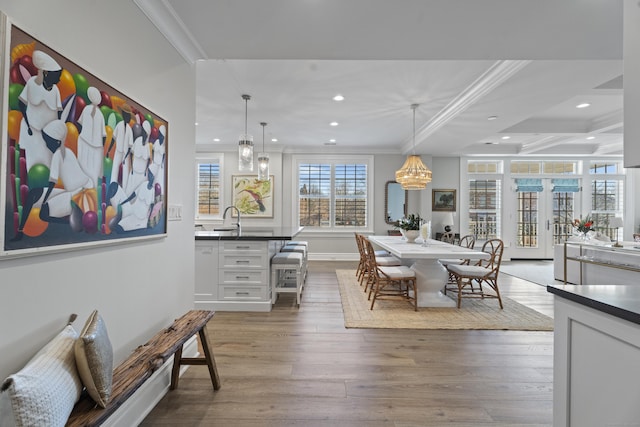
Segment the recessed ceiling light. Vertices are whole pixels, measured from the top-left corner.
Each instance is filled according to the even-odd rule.
[[[503,140],[507,140],[511,138],[510,136],[502,136],[501,139]]]
[[[336,142],[336,139],[333,139],[333,138],[328,141],[334,143]]]
[[[586,103],[581,103],[577,105],[576,104],[576,108],[580,108],[579,109],[588,107],[592,104],[584,102]]]
[[[589,136],[585,139],[590,140],[596,139],[595,138],[595,136]]]
[[[330,126],[338,126],[339,123],[335,121],[334,121],[330,123]]]
[[[339,102],[344,100],[344,96],[340,94],[338,94],[333,97],[333,100]]]
[[[272,138],[271,141],[274,142],[278,142],[278,139],[276,138]]]
[[[491,116],[490,116],[486,119],[489,120],[495,120],[499,117],[494,115],[493,115]]]
[[[199,123],[197,122],[195,122],[195,126],[198,126]]]
[[[213,141],[216,142],[220,142],[220,138],[214,138]]]

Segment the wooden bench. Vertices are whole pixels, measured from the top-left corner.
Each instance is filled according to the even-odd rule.
[[[98,426],[104,422],[158,369],[173,355],[175,355],[172,369],[170,391],[178,387],[180,367],[184,365],[207,365],[214,390],[218,390],[221,386],[213,354],[211,350],[206,327],[207,323],[214,316],[214,311],[202,310],[191,310],[177,320],[170,326],[157,333],[151,340],[135,349],[129,357],[114,369],[111,398],[106,408],[98,407],[85,391],[75,406],[67,422],[66,426]],[[195,334],[199,335],[204,357],[192,358],[182,358],[182,352],[183,344]]]

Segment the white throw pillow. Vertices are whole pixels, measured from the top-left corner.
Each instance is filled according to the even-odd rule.
[[[76,367],[74,352],[74,345],[78,335],[71,325],[67,325],[64,329],[34,356],[22,370],[10,376],[4,381],[0,390],[3,399],[8,399],[13,414],[13,421],[17,427],[35,426],[63,427],[80,396],[82,385]],[[10,423],[11,417],[9,416],[6,423]],[[2,420],[3,424],[5,420],[4,414]]]
[[[113,369],[113,353],[112,348],[105,324],[97,310],[95,310],[88,319],[78,339],[75,344],[75,354],[78,371],[82,381],[93,400],[100,406],[104,408],[110,399],[112,387]]]

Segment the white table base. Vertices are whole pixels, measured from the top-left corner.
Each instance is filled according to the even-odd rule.
[[[441,292],[448,280],[448,273],[445,267],[438,262],[437,259],[419,259],[410,267],[415,271],[418,296],[417,307],[457,307],[456,301]]]

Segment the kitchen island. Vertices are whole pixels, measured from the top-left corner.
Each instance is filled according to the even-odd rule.
[[[640,391],[637,367],[640,359],[640,288],[636,283],[611,285],[568,285],[548,286],[547,291],[554,294],[554,392],[553,425],[557,427],[568,426],[626,426],[637,425],[640,418]]]
[[[270,261],[286,242],[293,239],[302,231],[302,227],[269,227],[255,228],[243,227],[239,232],[235,230],[219,231],[195,231],[195,299],[194,308],[219,311],[261,311],[266,312],[271,310]]]

